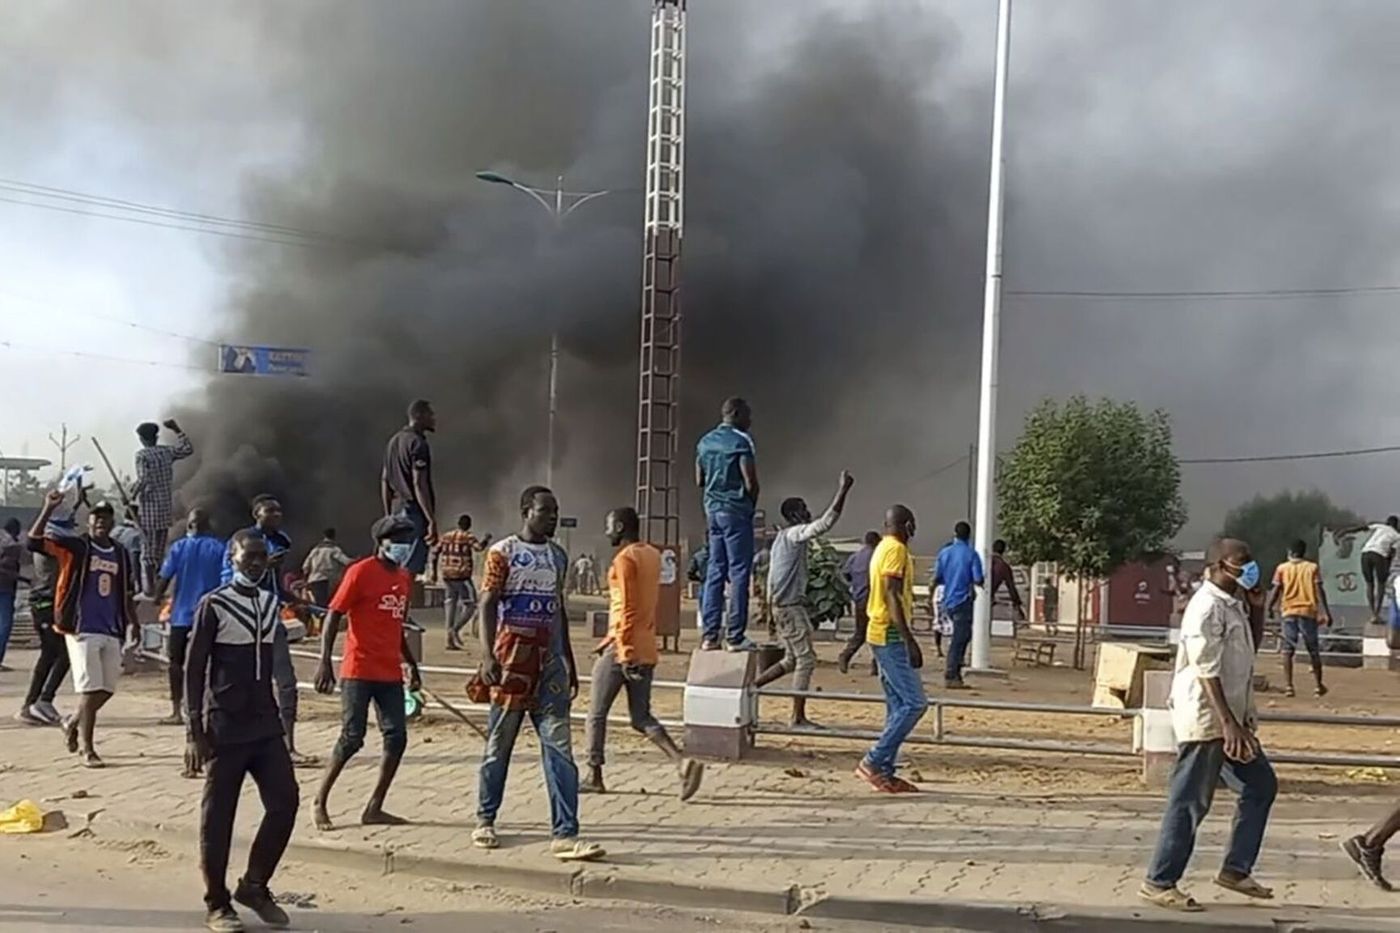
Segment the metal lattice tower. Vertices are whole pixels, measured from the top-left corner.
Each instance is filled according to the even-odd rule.
[[[641,516],[643,538],[658,547],[676,552],[680,542],[680,515],[678,462],[679,380],[681,340],[680,265],[683,219],[685,35],[685,0],[654,0],[651,40],[641,332],[636,505]]]

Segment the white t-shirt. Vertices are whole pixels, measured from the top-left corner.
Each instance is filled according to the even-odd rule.
[[[1387,557],[1391,556],[1400,540],[1400,532],[1386,524],[1371,524],[1370,529],[1370,535],[1361,550],[1365,553],[1374,553]]]

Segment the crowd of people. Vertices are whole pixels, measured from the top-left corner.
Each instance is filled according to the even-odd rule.
[[[358,818],[363,825],[404,825],[385,803],[410,741],[404,690],[418,691],[422,678],[406,632],[414,583],[434,555],[445,592],[446,646],[461,649],[463,628],[479,640],[484,661],[465,686],[471,700],[489,705],[471,845],[494,850],[513,750],[527,718],[539,739],[554,858],[569,863],[603,858],[603,846],[581,838],[579,793],[606,793],[606,724],[611,707],[624,692],[631,726],[665,756],[683,802],[700,791],[705,768],[686,754],[651,712],[663,555],[641,536],[641,516],[628,505],[609,510],[601,528],[615,551],[606,573],[610,625],[594,652],[586,722],[586,775],[581,777],[572,746],[570,717],[581,679],[564,604],[572,568],[580,590],[603,587],[555,541],[561,509],[552,489],[530,485],[519,497],[520,530],[499,540],[473,535],[470,515],[439,535],[429,435],[437,428],[432,405],[420,400],[410,405],[407,424],[386,443],[381,482],[383,515],[370,527],[371,555],[352,560],[329,528],[303,561],[304,587],[290,588],[280,570],[292,548],[279,499],[261,494],[250,503],[252,524],[221,540],[202,507],[188,511],[183,537],[165,545],[174,509],[173,463],[193,453],[193,443],[171,420],[177,444],[161,446],[156,425],[141,425],[134,521],[142,541],[139,560],[120,542],[112,504],[89,504],[84,532],[76,527],[83,491],[53,490],[25,539],[35,561],[31,605],[42,642],[19,719],[61,726],[65,745],[89,768],[104,767],[95,739],[98,714],[118,688],[124,641],[138,637],[137,594],[168,604],[169,725],[186,728],[185,775],[204,778],[199,845],[209,929],[243,930],[235,902],[275,927],[289,921],[268,888],[294,829],[301,797],[295,768],[320,764],[296,748],[297,682],[285,618],[288,610],[324,610],[314,690],[340,696],[341,724],[314,798],[313,823],[319,831],[333,830],[330,796],[347,763],[364,745],[372,705],[382,738],[378,779]],[[1216,884],[1253,898],[1273,897],[1252,875],[1278,784],[1257,736],[1253,680],[1257,639],[1250,610],[1264,608],[1258,567],[1246,543],[1226,538],[1212,545],[1201,585],[1184,596],[1171,708],[1179,748],[1158,842],[1140,895],[1165,908],[1196,911],[1200,905],[1177,887],[1219,782],[1240,794],[1230,846]],[[882,532],[868,532],[842,568],[855,602],[856,630],[838,657],[842,671],[867,644],[886,700],[886,721],[877,740],[855,765],[855,776],[880,793],[911,794],[920,789],[898,773],[901,747],[927,710],[922,648],[913,630],[915,513],[896,503],[885,510]],[[707,518],[708,544],[700,606],[703,651],[752,651],[748,614],[760,485],[749,404],[737,397],[724,402],[721,423],[697,444],[696,474]],[[810,545],[841,520],[854,479],[843,470],[829,505],[815,518],[802,497],[785,498],[761,583],[784,653],[756,674],[755,688],[792,674],[794,691],[809,693],[816,655],[807,600]],[[933,567],[931,609],[949,640],[942,684],[961,690],[977,591],[1008,589],[1015,612],[1025,614],[1000,540],[986,574],[966,522],[958,522]],[[1268,608],[1283,611],[1289,643],[1304,643],[1312,657],[1319,695],[1325,691],[1316,649],[1318,619],[1328,614],[1320,576],[1299,542],[1275,576]],[[231,892],[226,881],[235,806],[246,777],[257,785],[264,812],[243,873]],[[1367,877],[1388,890],[1381,853],[1400,826],[1399,807],[1369,832],[1347,840],[1343,848]],[[70,668],[79,708],[61,719],[52,701]],[[16,525],[0,541],[0,586],[20,532]],[[816,730],[801,694],[792,700],[792,726]],[[476,555],[483,555],[480,589],[474,584]],[[339,668],[333,656],[344,629]]]

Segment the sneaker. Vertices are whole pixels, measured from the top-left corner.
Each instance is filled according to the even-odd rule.
[[[866,782],[876,791],[882,793],[898,793],[893,783],[889,777],[874,770],[866,760],[863,758],[855,770],[855,776]]]
[[[207,915],[205,924],[206,928],[217,933],[242,933],[245,927],[236,911],[230,906],[226,906],[210,910]]]
[[[15,720],[29,725],[40,726],[46,726],[50,724],[38,715],[33,706],[23,706],[14,715]]]
[[[262,922],[271,928],[284,928],[290,925],[290,917],[276,902],[266,886],[251,883],[241,879],[233,895],[235,901],[255,912]]]
[[[50,725],[58,725],[62,723],[64,717],[56,708],[51,701],[39,700],[32,707],[33,713]]]
[[[1382,870],[1382,861],[1383,849],[1366,847],[1363,836],[1356,836],[1340,844],[1343,851],[1369,881],[1378,888],[1388,892],[1394,890],[1393,886],[1384,876]]]
[[[705,651],[719,651],[721,646],[717,640],[710,639],[706,639],[701,642],[700,650]]]
[[[738,642],[726,642],[724,646],[725,650],[731,652],[749,652],[758,650],[758,645],[746,637]]]
[[[849,673],[850,657],[843,653],[838,658],[838,669],[840,673],[845,674]]]

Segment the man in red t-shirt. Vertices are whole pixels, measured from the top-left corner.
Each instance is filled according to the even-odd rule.
[[[349,621],[341,670],[342,728],[317,794],[314,810],[315,826],[323,831],[334,828],[327,812],[328,795],[348,761],[364,744],[370,702],[375,705],[383,743],[383,755],[378,782],[360,818],[363,825],[403,825],[406,821],[383,810],[384,800],[408,743],[402,664],[410,666],[410,690],[421,688],[419,669],[403,634],[412,580],[407,568],[417,533],[412,521],[396,515],[378,519],[370,531],[377,553],[350,565],[328,607],[315,686],[318,693],[331,694],[336,686],[331,660],[342,618]]]

